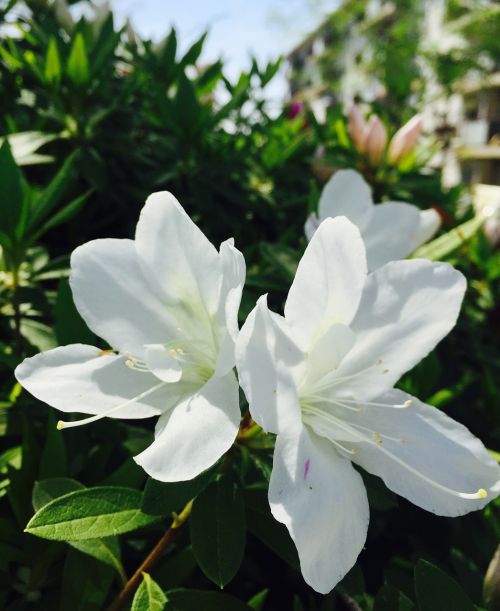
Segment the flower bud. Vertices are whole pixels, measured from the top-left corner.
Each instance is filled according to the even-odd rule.
[[[382,159],[387,142],[387,132],[385,127],[377,115],[372,115],[368,124],[367,129],[364,146],[365,151],[370,162],[374,165],[378,164]]]
[[[364,153],[364,145],[367,129],[367,125],[356,105],[353,104],[348,114],[348,130],[353,143],[355,147],[360,153]]]
[[[422,130],[422,120],[421,116],[417,114],[411,118],[408,122],[399,129],[393,137],[390,143],[388,153],[388,159],[390,163],[395,164],[399,163],[415,146],[417,141],[421,134]]]

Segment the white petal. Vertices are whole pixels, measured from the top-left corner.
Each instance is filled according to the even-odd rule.
[[[266,431],[277,432],[286,428],[301,427],[299,401],[293,377],[293,368],[303,362],[303,355],[286,334],[286,328],[277,324],[276,318],[268,310],[265,297],[261,297],[243,325],[238,338],[236,348],[236,357],[239,381],[248,401],[252,418]]]
[[[305,351],[309,351],[315,341],[334,323],[349,324],[356,313],[366,277],[366,266],[365,249],[358,228],[344,217],[340,217],[333,219],[328,219],[321,224],[306,249],[300,262],[285,305],[285,318],[300,342],[301,348]]]
[[[369,224],[363,233],[367,254],[368,266],[370,270],[376,269],[388,262],[405,258],[412,250],[412,237],[416,228],[419,224],[420,212],[416,207],[406,203],[392,202],[387,202],[375,206],[373,214]]]
[[[438,230],[441,224],[441,217],[433,208],[421,211],[420,210],[419,222],[413,234],[411,242],[411,253],[420,246],[424,244],[431,239]]]
[[[310,214],[306,221],[304,226],[304,230],[307,240],[310,241],[315,232],[319,226],[320,222],[316,214]]]
[[[143,357],[143,345],[149,343],[166,342],[172,335],[175,323],[157,296],[153,294],[139,266],[133,240],[101,239],[84,244],[74,251],[71,257],[71,269],[70,282],[76,307],[90,328],[117,350],[132,353],[137,357]]]
[[[315,382],[318,383],[322,378],[335,370],[355,343],[356,337],[353,331],[347,326],[340,324],[334,324],[328,330],[315,344],[308,356],[306,363],[305,379],[301,388],[304,393],[306,388],[312,388]]]
[[[246,272],[244,257],[241,252],[234,247],[234,240],[230,239],[222,243],[220,249],[220,257],[222,276],[221,292],[219,299],[218,318],[224,335],[219,350],[216,368],[216,375],[224,375],[235,366],[235,342],[239,331],[238,322],[238,313]]]
[[[219,256],[216,250],[203,233],[192,221],[172,194],[165,192],[158,192],[149,196],[141,212],[137,226],[135,243],[140,262],[147,277],[160,293],[169,303],[202,304],[209,315],[214,315],[217,307],[221,277]]]
[[[427,405],[399,390],[393,389],[376,400],[382,403],[401,404],[411,400],[411,407],[400,409],[385,407],[367,406],[358,414],[350,413],[347,419],[379,433],[378,443],[364,430],[366,441],[352,444],[358,449],[352,460],[371,473],[380,476],[389,488],[424,509],[443,516],[458,516],[483,507],[500,493],[500,467],[489,455],[483,444],[464,427],[436,408]],[[461,497],[458,493],[473,494],[482,488],[489,494],[484,498],[470,499]]]
[[[319,203],[319,217],[321,221],[329,217],[345,216],[359,228],[362,233],[370,221],[373,210],[373,204],[370,187],[360,174],[352,170],[340,170],[335,173],[325,186],[322,192]]]
[[[150,344],[145,347],[145,363],[148,369],[159,379],[170,383],[179,381],[182,376],[182,368],[177,360],[171,356],[166,347],[162,344]]]
[[[318,592],[327,593],[341,580],[354,564],[365,543],[369,517],[368,501],[362,480],[349,461],[338,454],[332,444],[304,428],[299,436],[279,435],[276,444],[269,490],[269,500],[274,517],[286,525],[298,551],[302,573],[306,582]]]
[[[147,449],[135,457],[135,461],[154,479],[167,482],[190,480],[214,464],[232,445],[239,428],[240,414],[237,382],[232,372],[224,377],[213,377],[196,393],[186,399],[171,411],[160,418],[155,433],[155,440]]]
[[[139,396],[144,395],[130,404],[110,413],[109,417],[124,418],[142,418],[160,414],[169,407],[169,398],[167,387],[151,374],[132,370],[125,365],[126,357],[113,354],[88,345],[76,344],[53,349],[24,360],[16,369],[15,374],[22,386],[38,399],[63,412],[78,412],[92,414],[102,414]],[[144,396],[151,389],[151,393]]]
[[[344,394],[355,398],[368,400],[392,388],[402,374],[411,369],[431,351],[442,338],[446,336],[456,323],[466,286],[465,277],[449,264],[414,259],[389,263],[368,276],[359,308],[350,328],[357,334],[356,343],[337,370],[338,377],[356,376],[342,384]],[[336,392],[340,392],[340,385]]]

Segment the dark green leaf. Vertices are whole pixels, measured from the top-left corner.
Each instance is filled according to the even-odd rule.
[[[177,589],[166,592],[168,601],[165,610],[172,611],[252,611],[250,607],[236,598],[227,594],[217,592],[205,591],[193,589]]]
[[[213,479],[217,471],[217,465],[201,474],[192,480],[170,483],[160,482],[151,478],[147,480],[144,492],[142,508],[144,512],[152,515],[167,516],[182,509],[186,503],[198,495]]]
[[[28,227],[32,230],[36,228],[38,231],[41,221],[46,219],[53,210],[58,204],[62,198],[74,176],[74,168],[78,153],[76,152],[68,156],[62,166],[42,193],[34,202],[32,211],[30,217]]]
[[[151,578],[149,574],[142,572],[143,580],[137,590],[132,603],[131,611],[164,611],[167,602],[167,598],[160,586]]]
[[[42,453],[40,463],[39,478],[42,479],[61,476],[65,476],[67,472],[67,456],[64,436],[57,430],[56,421],[53,410],[49,410],[47,421],[46,441]]]
[[[275,520],[270,511],[269,504],[267,498],[267,491],[260,489],[247,489],[245,492],[245,498],[247,525],[249,531],[272,550],[273,552],[295,569],[299,569],[299,562],[297,552],[294,544],[289,535],[285,526]]]
[[[67,279],[62,279],[60,283],[54,311],[55,319],[54,330],[59,343],[61,345],[76,343],[93,344],[95,340],[94,334],[90,331],[78,312],[73,301],[71,289]]]
[[[60,497],[77,490],[81,490],[85,488],[81,483],[73,479],[64,477],[56,477],[38,481],[34,484],[32,502],[35,512],[37,512],[44,506],[56,498]]]
[[[23,208],[26,204],[24,195],[22,175],[13,157],[9,143],[6,139],[0,148],[0,183],[1,187],[0,198],[1,209],[0,220],[0,230],[4,232],[11,238],[15,233],[19,223],[23,216]]]
[[[375,599],[373,611],[412,611],[415,609],[415,605],[403,593],[393,586],[387,583],[379,590],[379,591]]]
[[[242,495],[239,489],[229,477],[222,477],[208,486],[194,501],[190,523],[191,541],[196,559],[200,567],[209,579],[222,588],[232,579],[237,572],[243,559],[246,538],[245,511]]]
[[[146,514],[141,511],[142,494],[136,490],[122,487],[107,487],[103,486],[72,492],[50,502],[37,512],[29,522],[25,530],[31,534],[47,539],[67,541],[73,541],[105,537],[132,531],[152,524],[158,521],[159,517]]]
[[[415,568],[414,578],[415,582],[415,589],[419,611],[441,611],[448,609],[455,611],[475,611],[475,606],[459,584],[451,577],[442,570],[429,562],[424,560],[419,560]]]

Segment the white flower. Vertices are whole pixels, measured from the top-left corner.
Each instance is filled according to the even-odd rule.
[[[123,239],[99,239],[77,248],[72,255],[70,281],[76,306],[90,328],[114,349],[104,352],[95,347],[79,344],[56,348],[25,360],[15,371],[17,379],[35,397],[64,412],[80,412],[95,415],[80,421],[59,423],[59,429],[95,421],[106,416],[117,418],[141,418],[159,415],[154,442],[134,459],[155,479],[166,481],[189,480],[214,464],[232,445],[238,430],[240,415],[237,383],[232,370],[235,363],[234,342],[238,331],[237,316],[245,274],[244,258],[230,240],[224,242],[218,252],[191,220],[171,193],[163,192],[150,195],[141,213],[134,241]]]
[[[480,442],[465,427],[449,418],[444,413],[393,387],[400,377],[431,351],[456,323],[466,284],[463,276],[448,264],[417,260],[394,261],[367,276],[364,246],[358,229],[344,217],[324,221],[313,237],[299,265],[286,302],[284,318],[269,311],[263,296],[240,331],[236,349],[239,378],[255,421],[266,430],[277,434],[269,496],[273,516],[287,527],[297,547],[304,579],[319,592],[328,593],[353,565],[365,542],[369,513],[366,494],[360,474],[352,467],[351,461],[383,479],[390,489],[430,512],[453,517],[482,507],[500,492],[500,469]]]
[[[319,216],[312,214],[305,223],[305,234],[309,241],[322,220],[330,217],[345,216],[359,228],[365,243],[369,269],[373,270],[390,261],[404,258],[432,237],[440,227],[440,218],[436,211],[432,209],[421,211],[415,206],[401,202],[386,202],[374,205],[369,186],[360,174],[352,170],[342,170],[335,173],[325,186],[321,195],[318,208]]]

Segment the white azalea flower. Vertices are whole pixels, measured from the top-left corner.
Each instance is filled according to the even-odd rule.
[[[232,370],[235,363],[234,342],[238,331],[237,316],[245,274],[244,258],[230,240],[223,242],[218,253],[169,192],[150,195],[140,215],[135,240],[103,239],[92,241],[76,249],[72,255],[70,282],[76,306],[90,328],[114,349],[107,351],[81,344],[60,347],[27,359],[16,369],[16,378],[35,397],[64,412],[80,412],[94,415],[83,420],[59,423],[60,429],[92,422],[106,416],[117,418],[141,418],[159,415],[154,442],[134,459],[155,479],[166,481],[189,480],[214,464],[231,446],[238,431],[240,416],[237,382]]]
[[[319,592],[326,593],[350,570],[365,542],[369,512],[364,484],[351,462],[382,478],[390,489],[423,508],[442,516],[457,516],[482,507],[500,492],[500,468],[477,439],[463,426],[436,409],[393,387],[400,377],[428,354],[456,323],[466,284],[463,275],[447,264],[418,260],[393,261],[367,276],[364,244],[357,228],[345,218],[324,220],[305,251],[286,302],[284,318],[269,311],[263,296],[240,331],[236,352],[240,383],[248,399],[253,418],[263,429],[277,434],[268,499],[275,518],[286,525],[297,547],[304,579]]]
[[[422,211],[410,204],[401,202],[386,202],[374,205],[370,187],[359,173],[352,170],[342,170],[335,173],[323,188],[318,207],[319,219],[316,214],[311,214],[305,224],[305,236],[310,240],[320,223],[328,217],[345,216],[359,228],[365,243],[369,270],[374,270],[390,261],[404,258],[432,237],[438,229],[441,221],[437,212],[432,209]]]

